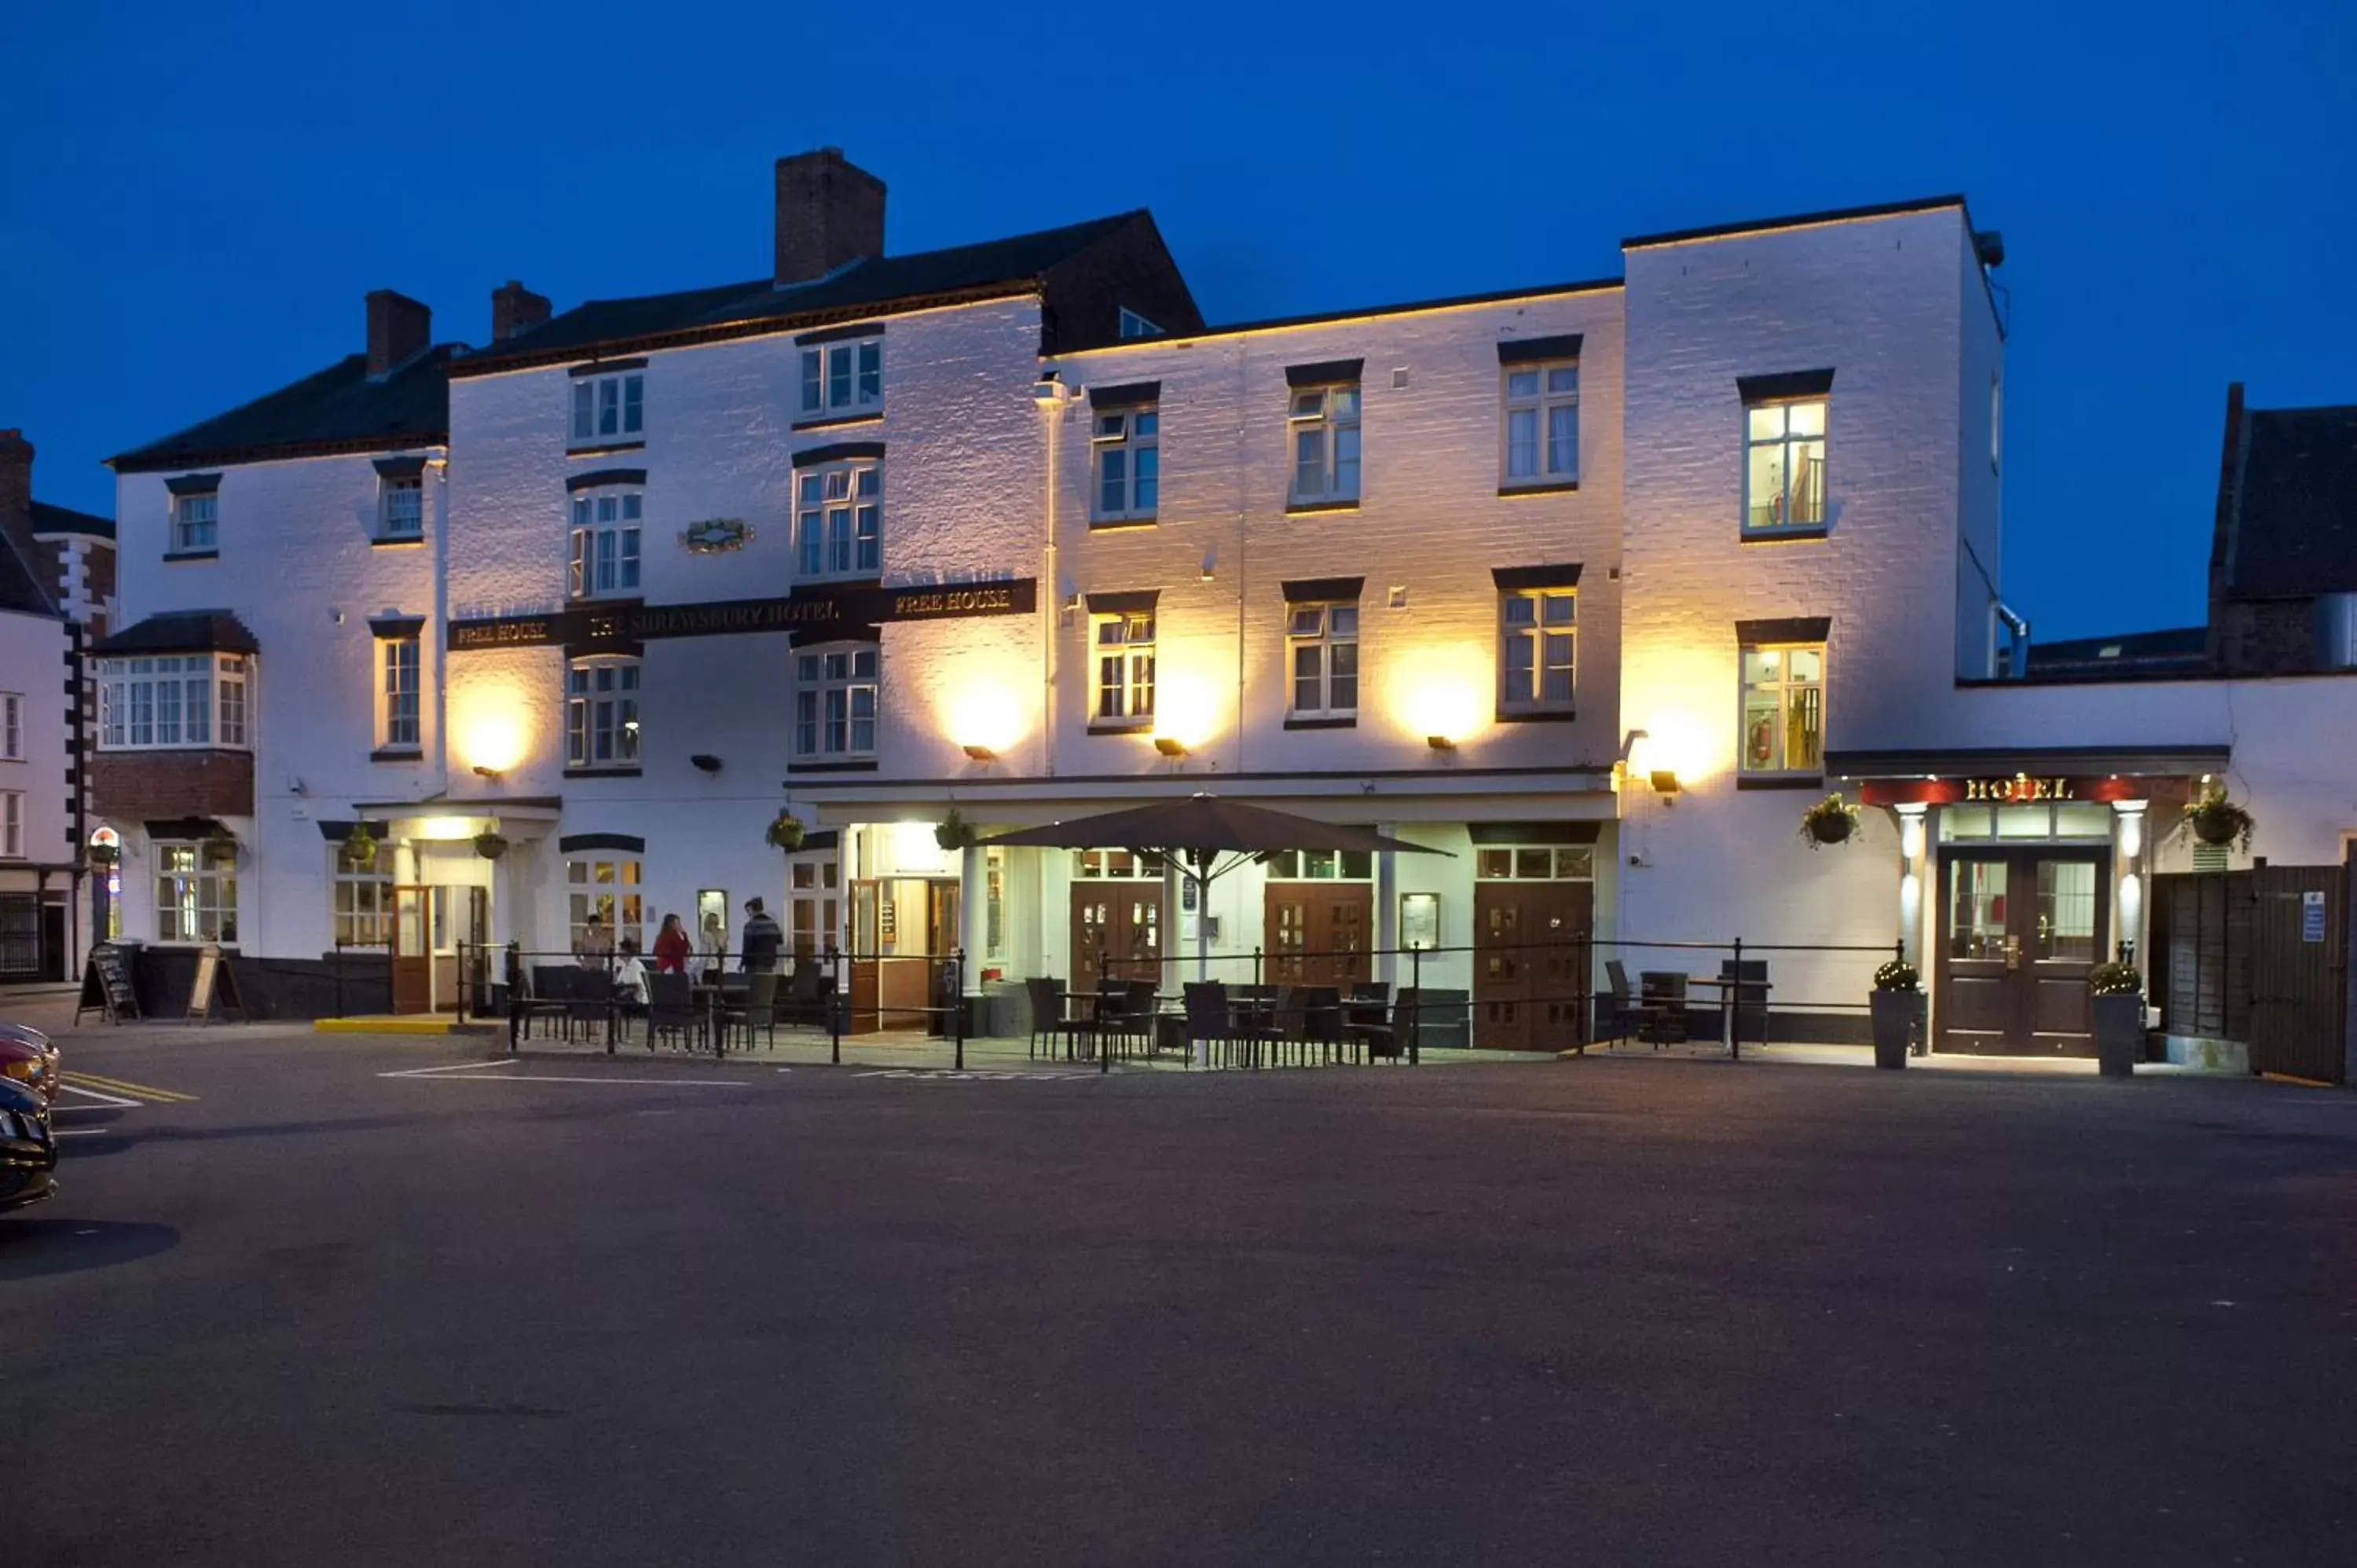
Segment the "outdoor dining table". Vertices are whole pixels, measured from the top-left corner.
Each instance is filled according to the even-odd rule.
[[[1721,1017],[1721,1042],[1733,1057],[1739,1052],[1734,1031],[1734,1024],[1742,1002],[1755,996],[1763,1003],[1772,984],[1764,979],[1723,976],[1689,976],[1687,982],[1688,988],[1706,988],[1717,991]]]

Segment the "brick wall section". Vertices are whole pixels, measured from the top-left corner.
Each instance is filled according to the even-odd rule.
[[[251,818],[254,810],[254,759],[251,753],[221,749],[94,753],[91,769],[94,810],[121,830],[134,830],[145,821],[191,817]]]

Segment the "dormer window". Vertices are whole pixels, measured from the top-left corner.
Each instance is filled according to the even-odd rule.
[[[1126,307],[1121,307],[1119,311],[1118,334],[1121,339],[1133,339],[1164,336],[1164,329],[1153,321]]]

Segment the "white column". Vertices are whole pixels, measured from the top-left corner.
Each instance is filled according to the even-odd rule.
[[[979,972],[987,956],[987,876],[986,852],[980,844],[968,844],[961,853],[960,942],[966,955],[963,983],[969,995],[980,990]]]
[[[2113,870],[2113,901],[2111,929],[2115,944],[2124,940],[2134,944],[2135,961],[2140,971],[2148,972],[2149,959],[2145,950],[2144,906],[2147,864],[2147,800],[2115,802],[2115,854]],[[2099,961],[2110,960],[2112,953],[2098,954]]]
[[[1395,853],[1385,851],[1375,855],[1373,942],[1376,953],[1372,972],[1374,979],[1388,985],[1395,983],[1397,968],[1399,889]],[[1396,837],[1399,825],[1394,822],[1378,823],[1374,831],[1386,837]]]
[[[1899,927],[1908,961],[1921,968],[1923,908],[1922,880],[1928,863],[1927,806],[1918,803],[1897,805],[1900,831],[1901,873],[1899,893]]]

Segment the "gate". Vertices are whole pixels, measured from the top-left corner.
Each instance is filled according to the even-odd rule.
[[[2348,878],[2344,867],[2261,866],[2232,873],[2164,873],[2154,877],[2152,989],[2168,1033],[2244,1041],[2254,1070],[2334,1082],[2343,1079],[2348,977]]]

